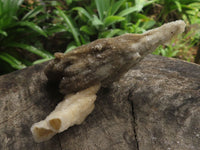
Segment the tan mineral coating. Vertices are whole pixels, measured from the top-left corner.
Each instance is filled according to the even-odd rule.
[[[94,108],[94,102],[96,99],[96,94],[100,87],[100,83],[96,85],[82,91],[70,95],[65,97],[64,100],[57,105],[54,111],[51,112],[46,118],[46,119],[32,125],[31,130],[32,133],[35,141],[38,142],[42,142],[48,140],[57,133],[63,132],[63,131],[68,129],[71,126],[81,124],[87,116],[91,113]]]

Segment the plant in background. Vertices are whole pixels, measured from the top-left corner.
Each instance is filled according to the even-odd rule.
[[[166,0],[168,1],[162,0],[157,0],[157,1],[147,8],[145,9],[145,13],[154,18],[157,20],[157,24],[161,24],[165,22],[168,22],[173,20],[182,19],[186,22],[188,27],[195,25],[200,24],[200,0]],[[199,43],[200,36],[198,36],[199,34],[198,35],[199,30],[193,30],[192,32],[188,32],[183,38],[179,37],[177,41],[175,41],[169,45],[167,46],[161,46],[153,53],[168,57],[175,57],[183,59],[189,61],[193,61],[194,59],[194,55],[198,52],[195,52],[196,48],[195,47],[200,44]],[[192,34],[193,32],[193,36],[188,36]]]
[[[57,9],[55,12],[59,17],[64,24],[67,33],[71,34],[73,38],[69,44],[68,44],[66,52],[67,52],[78,46],[82,45],[99,38],[106,38],[127,33],[131,33],[142,32],[146,29],[151,28],[155,23],[153,20],[143,15],[139,14],[142,8],[154,2],[154,1],[139,0],[135,0],[135,3],[131,2],[127,0],[118,0],[120,1],[112,0],[97,0],[93,1],[90,1],[78,6],[70,8],[70,5],[75,6],[71,2],[66,12],[61,8],[64,6],[57,5]],[[139,15],[133,15],[134,13]],[[136,24],[133,22],[136,21]]]
[[[147,8],[146,14],[152,14],[151,10],[152,12],[153,10],[153,14],[156,20],[162,22],[160,23],[167,22],[168,22],[172,20],[183,19],[187,22],[191,24],[196,23],[192,18],[194,18],[194,17],[199,20],[197,16],[199,15],[200,4],[200,0],[158,0],[153,3],[152,7]]]
[[[196,49],[195,45],[197,41],[195,40],[200,38],[199,36],[200,30],[196,33],[195,33],[193,29],[190,29],[190,31],[187,31],[185,34],[177,36],[177,38],[173,39],[169,44],[168,42],[167,46],[160,46],[152,53],[156,55],[161,55],[167,57],[174,57],[182,59],[187,61],[194,62],[194,56]]]
[[[175,57],[179,51],[175,48],[178,48],[174,46],[175,45],[170,43],[168,46],[160,46],[152,53],[156,55],[161,55],[167,57]]]
[[[99,38],[106,38],[128,33],[142,33],[147,30],[172,20],[183,19],[189,24],[200,24],[200,0],[171,0],[167,1],[161,0],[93,0],[62,0],[56,1],[40,0],[40,3],[36,3],[31,4],[23,0],[0,0],[0,72],[9,72],[17,69],[21,69],[27,66],[45,61],[53,58],[52,53],[56,51],[67,52],[77,47],[95,40]],[[171,45],[159,47],[154,53],[155,54],[171,57],[176,57],[188,60],[193,60],[193,52],[190,52],[194,46],[198,45],[200,36],[196,36],[183,37],[193,41],[189,43],[184,39],[175,40]],[[35,2],[35,0],[30,1]]]
[[[50,59],[54,57],[48,52],[41,49],[43,48],[37,45],[41,45],[39,38],[42,36],[46,38],[47,36],[46,32],[35,23],[39,23],[37,15],[43,11],[44,11],[44,7],[41,5],[36,6],[30,10],[25,7],[21,7],[24,0],[0,0],[0,57],[1,61],[0,66],[2,72],[8,72],[14,69],[21,69],[33,64],[38,63],[38,61],[42,61]],[[24,58],[23,55],[25,52],[28,56],[34,54],[36,58],[32,60],[41,59],[34,62],[28,61],[26,55]],[[39,47],[38,49],[36,45]]]
[[[70,41],[66,51],[67,52],[80,45],[85,44],[99,38],[105,38],[123,34],[126,33],[142,33],[154,26],[160,25],[166,22],[179,19],[184,19],[187,24],[196,23],[200,23],[200,0],[171,0],[167,1],[163,0],[154,0],[150,1],[144,0],[136,0],[132,1],[128,0],[121,0],[117,1],[113,0],[97,0],[93,1],[88,1],[84,3],[79,3],[82,5],[74,5],[72,0],[66,12],[61,7],[57,9],[57,15],[65,21],[66,31],[74,37]],[[153,54],[157,54],[168,57],[177,57],[182,58],[188,60],[193,60],[192,57],[195,52],[191,52],[191,45],[194,46],[199,44],[199,36],[195,42],[189,43],[185,40],[179,39],[180,42],[176,44],[171,44],[171,45],[158,48]],[[157,18],[153,17],[158,21],[156,23],[152,18],[151,20],[152,15],[147,15],[152,13],[150,11],[154,5],[159,5],[160,9],[159,13],[152,14],[158,17]],[[71,3],[73,7],[70,7]]]

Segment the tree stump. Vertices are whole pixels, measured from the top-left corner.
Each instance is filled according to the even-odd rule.
[[[47,63],[37,65],[5,75],[0,77],[0,149],[5,150],[44,150],[48,149],[59,150],[200,150],[200,66],[179,60],[166,58],[159,56],[148,55],[147,57],[121,77],[119,81],[115,82],[108,88],[103,88],[99,91],[94,110],[81,125],[71,127],[66,131],[53,137],[51,140],[41,143],[34,143],[30,129],[32,124],[43,119],[53,110],[56,105],[63,97],[59,92],[57,88],[47,83],[47,79],[43,71]]]

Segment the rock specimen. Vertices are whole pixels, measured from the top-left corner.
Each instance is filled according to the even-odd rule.
[[[89,87],[95,84],[100,82],[103,87],[107,86],[115,80],[120,77],[120,75],[127,71],[141,60],[148,54],[155,50],[156,47],[169,41],[178,34],[183,32],[185,28],[185,23],[180,20],[174,22],[168,23],[158,28],[148,31],[143,34],[127,34],[112,38],[102,39],[97,40],[89,44],[76,48],[76,49],[65,54],[60,53],[56,53],[55,56],[56,58],[50,62],[45,71],[49,81],[59,83],[60,91],[61,93],[66,94],[79,91]]]
[[[69,127],[75,124],[80,124],[87,116],[93,110],[94,104],[93,104],[96,98],[96,93],[101,86],[106,87],[114,81],[118,79],[121,75],[129,70],[133,66],[143,59],[146,55],[152,52],[155,48],[161,44],[165,44],[178,34],[183,32],[185,28],[185,23],[180,20],[174,22],[168,23],[158,28],[148,31],[143,34],[127,34],[113,38],[103,39],[97,40],[89,44],[80,47],[66,54],[58,53],[55,54],[55,60],[50,62],[46,68],[45,72],[50,82],[55,82],[59,84],[60,92],[68,97],[64,101],[59,104],[56,108],[45,120],[33,125],[31,129],[32,132],[36,141],[39,142],[47,140],[55,134],[55,133],[64,131]],[[91,97],[89,100],[84,91],[89,92]],[[71,108],[71,103],[73,103],[73,108]],[[87,88],[93,91],[87,90]]]

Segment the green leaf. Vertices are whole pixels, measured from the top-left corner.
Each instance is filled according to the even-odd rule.
[[[85,25],[81,27],[80,30],[81,31],[89,35],[94,35],[95,34],[95,30],[93,28],[86,25]]]
[[[137,20],[141,19],[143,20],[147,20],[151,19],[144,14],[138,13],[137,14],[133,14],[137,17]]]
[[[43,5],[39,5],[39,6],[28,12],[22,19],[23,20],[29,19],[34,17],[38,14],[44,10],[44,6]]]
[[[61,9],[57,8],[58,12],[58,15],[63,18],[64,22],[68,25],[72,32],[72,34],[78,46],[82,45],[81,44],[81,43],[78,37],[78,32],[77,31],[68,17]]]
[[[63,5],[61,3],[61,2],[53,0],[48,2],[51,4],[49,5],[55,7]]]
[[[115,14],[119,9],[125,1],[126,0],[120,0],[116,2],[115,2],[113,6],[111,6],[110,13],[111,16]]]
[[[43,58],[45,59],[40,59],[33,62],[33,64],[37,64],[45,62],[50,60],[54,58]]]
[[[143,3],[143,7],[145,7],[152,4],[157,2],[159,0],[147,0],[149,1],[145,0],[144,5]]]
[[[144,22],[143,26],[141,27],[144,28],[146,30],[151,28],[157,23],[153,20],[149,20],[151,21]]]
[[[22,4],[24,0],[18,0],[17,5],[20,6],[22,5],[20,4]],[[12,0],[14,1],[16,0]]]
[[[166,53],[166,49],[161,49],[160,51],[162,55],[163,56],[167,56]]]
[[[107,31],[106,31],[102,33],[101,32],[100,38],[110,38],[120,33],[122,30],[118,29],[112,29]]]
[[[129,13],[137,12],[139,10],[135,7],[132,7],[128,8],[122,11],[117,15],[119,16],[123,16],[121,17],[131,14]]]
[[[158,0],[135,0],[135,7],[137,8],[137,12],[143,11],[142,10],[144,7],[149,5]]]
[[[42,35],[46,37],[47,37],[47,34],[37,25],[32,22],[24,21],[22,21],[18,23],[14,26],[18,25],[21,26],[25,26],[30,28]]]
[[[97,26],[103,25],[103,22],[95,15],[93,15],[92,24],[94,26],[97,28],[99,27]]]
[[[104,25],[107,26],[111,25],[117,22],[121,22],[119,21],[125,20],[125,18],[120,16],[110,16],[106,17],[104,21]]]
[[[80,38],[83,45],[88,43],[88,42],[86,38],[84,36],[80,35]]]
[[[101,21],[103,18],[103,10],[104,12],[103,7],[103,0],[95,0],[95,2],[98,12],[100,19]]]
[[[76,48],[77,48],[77,47],[74,42],[70,42],[72,43],[69,43],[65,52],[63,53],[66,53]]]
[[[176,1],[174,1],[177,7],[179,12],[182,12],[182,8],[180,2]]]
[[[176,56],[179,51],[177,50],[175,50],[172,52],[170,57],[172,57]]]
[[[105,15],[106,16],[107,15],[110,5],[110,0],[95,0],[95,2],[99,16],[100,20],[102,21]]]
[[[92,17],[84,8],[80,7],[76,7],[72,9],[75,10],[84,15],[90,20],[92,20]]]
[[[66,0],[67,5],[70,5],[71,4],[73,0]]]
[[[25,44],[19,43],[11,43],[6,46],[14,47],[17,47],[28,51],[42,57],[43,58],[53,58],[53,56],[48,52],[41,50],[37,49],[36,47]]]
[[[66,27],[60,24],[56,24],[55,26],[50,27],[46,29],[46,34],[47,32],[49,36],[51,36],[56,33],[63,32],[67,31]]]
[[[6,62],[10,64],[13,68],[18,69],[22,69],[26,67],[27,66],[20,61],[14,57],[9,54],[4,52],[0,52],[0,59],[1,59]]]
[[[0,14],[4,13],[3,12],[3,4],[2,0],[0,0]]]
[[[19,10],[21,3],[22,5],[23,0],[1,0],[0,7],[0,29],[4,29],[9,27],[13,22],[16,18],[17,19],[16,15],[18,10]]]
[[[7,32],[6,32],[2,30],[0,30],[0,34],[4,35],[2,36],[7,36]]]

